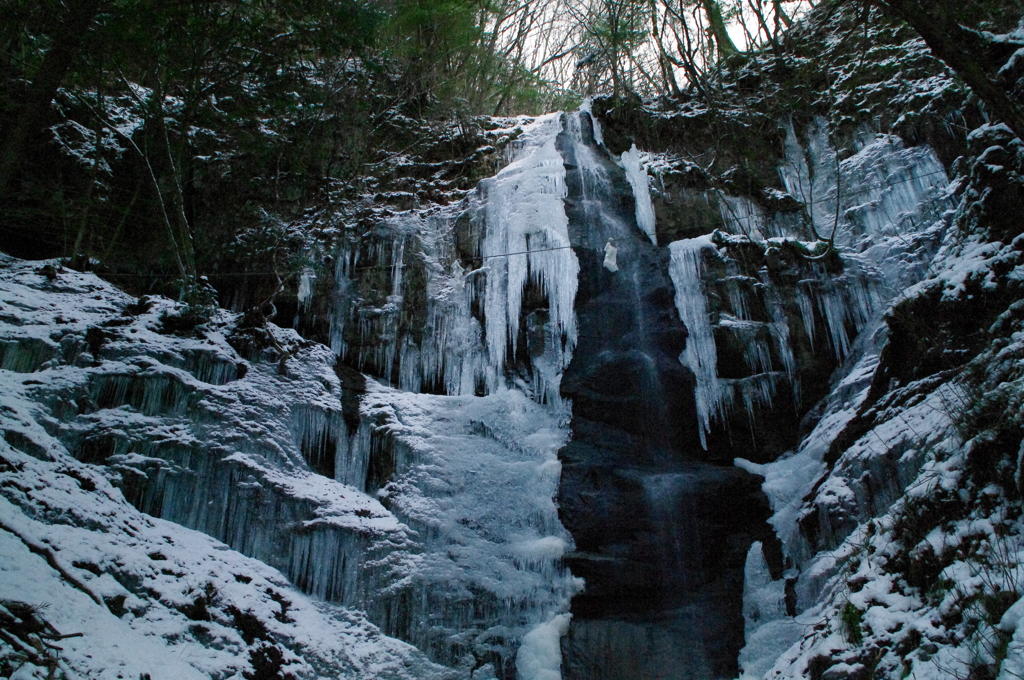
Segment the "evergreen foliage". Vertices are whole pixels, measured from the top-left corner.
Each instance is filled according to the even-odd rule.
[[[339,224],[353,222],[367,198],[421,192],[424,199],[444,202],[423,178],[454,157],[459,188],[469,188],[487,163],[479,114],[531,113],[574,104],[582,95],[610,92],[614,98],[600,107],[610,120],[630,118],[637,95],[668,95],[668,109],[697,98],[710,112],[746,106],[745,93],[774,82],[779,111],[798,99],[845,89],[857,96],[859,74],[888,67],[879,46],[863,45],[856,69],[816,64],[800,55],[801,38],[790,17],[813,3],[793,0],[554,0],[526,3],[498,0],[4,0],[0,42],[0,249],[24,257],[69,256],[77,266],[93,266],[138,293],[159,292],[184,298],[205,274],[220,292],[222,304],[246,308],[270,300],[310,261],[296,254],[337,236]],[[1018,128],[1020,67],[1002,68],[1019,44],[993,34],[1008,31],[1022,10],[1020,0],[992,0],[967,8],[945,1],[936,4],[931,23],[918,25],[923,5],[915,0],[874,0],[866,4],[829,0],[817,8],[849,24],[849,45],[877,34],[878,12],[909,21],[995,116]],[[929,38],[936,27],[970,37],[957,62]],[[757,148],[772,141],[760,132],[769,118],[747,126]],[[848,96],[854,125],[871,108]],[[855,54],[844,41],[836,52]]]
[[[263,288],[278,285],[276,273],[295,244],[287,228],[312,214],[330,214],[381,175],[379,162],[425,142],[420,120],[545,107],[540,79],[488,31],[508,8],[458,0],[398,0],[392,3],[351,0],[175,0],[167,3],[154,0],[5,0],[0,36],[0,128],[0,249],[28,257],[77,256],[133,277],[117,281],[141,289],[174,293],[192,288],[199,274],[217,275],[256,233],[266,235],[272,222],[278,235],[262,261],[253,262],[254,252],[240,253],[253,268],[275,270]]]

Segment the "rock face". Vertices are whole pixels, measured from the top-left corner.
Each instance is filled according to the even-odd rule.
[[[612,152],[590,111],[490,121],[488,159],[504,148],[504,165],[476,187],[429,206],[416,203],[345,225],[293,277],[297,294],[277,309],[298,331],[270,324],[262,314],[190,309],[161,298],[133,300],[89,274],[0,259],[0,572],[0,625],[40,625],[27,600],[13,601],[38,569],[49,589],[72,594],[76,615],[107,627],[87,643],[116,648],[114,629],[148,646],[182,677],[270,677],[287,663],[293,676],[552,680],[704,680],[786,678],[940,677],[951,667],[959,677],[1018,677],[1024,670],[1021,537],[1024,240],[1011,201],[1023,193],[1024,147],[1002,128],[986,125],[970,135],[953,189],[935,150],[861,128],[841,133],[821,118],[788,119],[774,111],[757,122],[771,130],[755,148],[723,141],[730,169],[638,149],[627,129],[607,130]],[[84,676],[101,672],[86,646],[75,643],[68,661]],[[651,124],[670,140],[685,135],[675,111]],[[690,122],[734,114],[724,110],[685,117]],[[54,535],[72,537],[73,548],[46,543]],[[0,664],[19,654],[0,641]],[[153,670],[133,661],[132,675]]]
[[[563,645],[566,678],[734,678],[737,652],[742,645],[742,579],[746,549],[755,538],[767,538],[767,503],[754,476],[729,464],[716,465],[702,448],[695,426],[694,375],[678,360],[688,340],[675,305],[675,291],[668,275],[668,252],[653,245],[636,224],[633,191],[621,170],[594,141],[590,116],[581,112],[570,117],[558,143],[567,168],[569,232],[580,263],[580,287],[576,305],[580,340],[562,382],[562,394],[573,402],[572,441],[559,453],[564,465],[559,492],[560,516],[576,542],[576,551],[566,558],[574,574],[584,577],[587,589],[572,601],[573,619]],[[617,272],[603,265],[606,242],[617,248]]]
[[[430,659],[408,653],[415,675],[538,680],[543,678],[716,680],[767,669],[800,635],[792,614],[819,606],[840,577],[816,555],[844,547],[865,520],[893,505],[929,459],[889,410],[914,423],[942,400],[916,381],[960,365],[960,353],[983,348],[944,317],[941,347],[931,348],[913,319],[953,308],[937,288],[897,307],[886,355],[880,317],[892,298],[919,279],[949,228],[944,172],[931,151],[885,135],[860,134],[849,156],[839,162],[821,120],[797,133],[783,120],[779,186],[767,201],[690,185],[679,210],[704,205],[674,241],[659,227],[679,164],[632,148],[615,157],[600,142],[600,126],[585,111],[506,121],[507,164],[458,205],[388,216],[299,278],[296,328],[317,329],[330,348],[254,316],[215,311],[198,327],[189,310],[163,299],[133,301],[90,276],[6,260],[1,280],[8,296],[0,323],[0,377],[17,386],[20,410],[33,400],[32,433],[11,420],[2,434],[16,467],[27,456],[103,475],[124,512],[199,530],[280,571],[304,596],[362,612],[358,627],[411,643]],[[988,324],[1001,309],[977,276],[964,294],[989,301],[971,317]],[[228,601],[202,594],[212,622],[238,628]],[[835,248],[807,242],[811,225],[836,227]],[[243,639],[230,649],[249,652],[254,673],[266,644]],[[47,516],[36,500],[17,499],[20,514]],[[962,218],[977,219],[1000,208],[988,198]],[[870,456],[869,435],[888,441],[885,455]],[[204,646],[202,632],[174,629],[191,644]],[[98,578],[121,573],[103,564],[84,569]],[[945,429],[922,445],[951,448]],[[983,197],[985,164],[979,161],[976,193]],[[806,212],[797,194],[820,197]],[[296,645],[274,636],[283,655]],[[824,648],[811,645],[793,663]]]

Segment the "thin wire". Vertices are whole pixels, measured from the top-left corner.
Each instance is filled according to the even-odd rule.
[[[570,245],[541,249],[521,251],[482,256],[471,256],[471,260],[484,260],[519,255],[570,249],[574,247]],[[945,169],[919,175],[895,182],[865,187],[869,189],[881,189],[903,183],[920,180],[922,178],[946,173]],[[181,275],[169,274],[140,274],[109,272],[104,272],[103,277],[179,278]],[[266,276],[266,272],[230,272],[218,273],[214,272],[206,275],[210,277],[235,277]],[[410,265],[403,263],[388,265],[368,265],[349,269],[348,271],[364,271],[369,270],[403,268]],[[833,202],[828,198],[812,201],[801,204],[807,206]],[[6,231],[10,233],[17,233],[17,229],[5,225],[0,227],[0,231]],[[609,239],[608,243],[633,240],[632,238]],[[752,214],[741,218],[736,218],[736,221],[756,219]],[[55,242],[41,239],[55,245]]]
[[[575,246],[564,246],[504,253],[482,256],[469,256],[469,260],[484,260],[510,256],[546,252],[569,249]],[[214,272],[205,276],[210,277],[231,277],[264,276],[269,274],[266,272],[231,272],[219,273]],[[389,265],[367,265],[348,269],[349,272],[379,269],[393,269],[397,267],[403,268],[411,265],[404,263],[398,263]],[[172,274],[138,274],[109,272],[111,273],[103,273],[103,276],[131,276],[161,278],[180,278],[180,275]],[[627,237],[610,239],[607,242],[630,241],[634,239]]]

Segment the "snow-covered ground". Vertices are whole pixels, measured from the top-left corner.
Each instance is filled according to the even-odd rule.
[[[132,300],[94,276],[6,258],[0,262],[0,341],[4,347],[0,384],[0,615],[4,622],[0,651],[6,673],[20,668],[16,677],[34,677],[31,663],[56,659],[68,678],[205,678],[254,677],[275,667],[296,677],[444,677],[447,670],[430,663],[416,648],[382,634],[357,610],[312,599],[298,591],[280,572],[204,534],[143,513],[124,500],[125,477],[163,474],[166,463],[159,459],[148,469],[139,452],[110,450],[119,463],[102,467],[79,462],[56,435],[77,432],[83,423],[62,424],[54,415],[58,407],[88,413],[95,432],[116,433],[129,442],[146,439],[187,448],[199,444],[183,418],[157,416],[166,407],[148,406],[149,395],[140,395],[140,408],[95,409],[88,381],[126,375],[144,375],[161,385],[173,381],[195,390],[187,397],[203,405],[220,387],[201,382],[181,367],[200,352],[216,361],[245,364],[215,330],[206,339],[170,337],[158,334],[158,314],[173,305],[159,299],[147,315],[121,316]],[[265,462],[238,452],[254,475],[266,471],[265,483],[277,481],[314,507],[309,522],[326,521],[363,531],[397,532],[400,524],[376,500],[307,471],[282,473],[274,480]],[[87,355],[86,330],[111,321],[124,339]],[[44,621],[65,636],[80,633],[42,650],[32,632]],[[272,424],[253,420],[249,435],[273,450],[275,433],[257,430]],[[122,361],[102,361],[101,356],[116,353]],[[248,389],[263,392],[257,382]]]
[[[943,239],[936,253],[913,264],[911,249],[871,237],[888,231],[911,244],[920,236],[879,220],[865,234],[867,258],[890,252],[880,260],[888,289],[887,327],[870,322],[852,346],[851,358],[837,373],[821,419],[796,450],[767,465],[736,463],[765,478],[763,487],[774,508],[771,521],[782,544],[787,570],[782,580],[772,581],[758,543],[748,556],[745,601],[747,644],[740,657],[744,678],[996,678],[1017,678],[1024,667],[1020,599],[1024,591],[1024,524],[1021,520],[1021,415],[1024,402],[1024,332],[1021,297],[1024,266],[1024,235],[1006,243],[991,240],[985,223],[969,221],[994,194],[978,165],[959,187],[959,205],[942,219],[950,226],[931,230]],[[893,213],[901,220],[917,208],[903,195],[904,210]],[[987,126],[971,137],[1000,136]],[[981,170],[999,176],[1005,169],[986,166]],[[922,352],[942,357],[924,362]]]
[[[239,329],[239,317],[217,309],[204,325],[170,332],[183,306],[158,297],[136,301],[94,275],[61,268],[58,262],[27,262],[4,256],[0,260],[0,427],[0,613],[4,670],[25,677],[58,653],[33,649],[33,630],[47,623],[61,634],[83,635],[55,641],[66,677],[101,678],[280,677],[492,677],[496,663],[508,663],[525,635],[526,678],[550,671],[558,641],[569,599],[581,586],[558,564],[571,540],[559,523],[553,499],[558,479],[557,451],[567,436],[559,415],[508,389],[484,398],[417,395],[349,377],[344,385],[363,399],[357,422],[347,422],[333,352],[274,325]],[[368,617],[452,666],[438,666],[411,645],[384,634]]]

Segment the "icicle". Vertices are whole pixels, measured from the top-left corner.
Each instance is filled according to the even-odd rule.
[[[719,210],[725,224],[726,232],[737,235],[744,235],[755,241],[764,241],[763,227],[766,222],[763,211],[758,205],[748,198],[720,195]]]
[[[648,175],[641,162],[641,154],[634,143],[629,150],[621,154],[621,162],[633,191],[635,200],[635,212],[637,224],[642,231],[647,234],[653,244],[657,245],[656,229],[654,208],[651,200]]]
[[[591,120],[593,131],[593,136],[596,144],[602,147],[604,146],[603,133],[599,120],[594,115],[592,109],[592,98],[588,97],[580,104],[578,111],[582,113],[587,113]]]
[[[568,363],[576,343],[576,321],[573,307],[578,283],[579,264],[569,244],[568,222],[562,202],[566,195],[564,162],[555,147],[555,139],[562,129],[560,114],[550,114],[525,127],[512,162],[494,177],[484,183],[486,222],[481,252],[487,272],[484,306],[489,369],[487,378],[491,392],[498,387],[498,378],[502,373],[509,345],[514,354],[517,344],[523,292],[528,279],[539,285],[548,297],[551,321],[556,332],[566,337],[564,365]]]
[[[345,326],[349,313],[349,307],[351,298],[352,282],[348,275],[349,265],[352,255],[350,251],[340,250],[336,256],[335,279],[335,291],[329,309],[329,331],[330,347],[335,354],[342,358],[346,357],[348,349],[344,339]]]
[[[701,280],[703,269],[701,258],[705,250],[717,252],[709,234],[701,237],[674,242],[670,245],[671,257],[669,272],[676,290],[675,300],[680,317],[688,332],[686,347],[680,357],[680,361],[692,370],[696,378],[696,397],[699,435],[703,449],[707,449],[706,438],[712,418],[719,419],[722,413],[723,396],[717,375],[717,353],[706,307],[705,294]]]
[[[792,386],[794,403],[799,404],[800,400],[800,386],[797,380],[793,350],[790,338],[790,329],[786,315],[776,289],[772,283],[767,269],[763,269],[760,273],[761,281],[764,285],[766,303],[766,307],[772,320],[771,327],[772,335],[776,345],[777,352],[782,362],[785,373]]]
[[[826,337],[833,357],[840,361],[850,354],[852,344],[850,327],[855,335],[882,306],[883,301],[876,284],[854,255],[848,253],[844,258],[846,270],[838,281],[818,264],[813,265],[814,278],[801,280],[796,289],[796,298],[804,327],[814,352],[817,319],[822,319],[825,324]]]
[[[815,280],[803,280],[799,281],[795,289],[795,295],[797,303],[804,329],[809,341],[812,351],[815,351],[815,325],[814,308],[812,300],[812,290],[809,288],[815,284]]]
[[[941,189],[950,183],[943,167],[933,150],[925,145],[905,150],[899,137],[861,132],[858,153],[836,165],[836,152],[829,142],[826,121],[818,117],[808,129],[806,153],[799,143],[791,122],[786,122],[785,161],[779,170],[783,183],[790,195],[804,203],[819,235],[827,239],[838,219],[837,243],[850,245],[860,236],[896,236],[925,226],[939,217],[942,211],[952,205],[951,199],[941,196]]]
[[[13,340],[0,342],[0,369],[22,373],[30,373],[41,369],[45,363],[57,357],[58,353],[57,348],[54,344],[42,339],[21,338],[15,341]]]
[[[608,270],[613,273],[618,271],[617,258],[617,248],[612,243],[611,239],[609,239],[605,246],[603,266]]]
[[[313,290],[312,285],[316,278],[315,274],[311,268],[307,267],[302,270],[297,296],[298,298],[298,306],[300,310],[306,308],[312,298],[312,294]]]
[[[797,200],[806,204],[811,201],[810,178],[810,172],[803,149],[798,140],[791,119],[785,123],[786,135],[784,146],[785,158],[783,165],[779,167],[780,177],[788,193]]]

